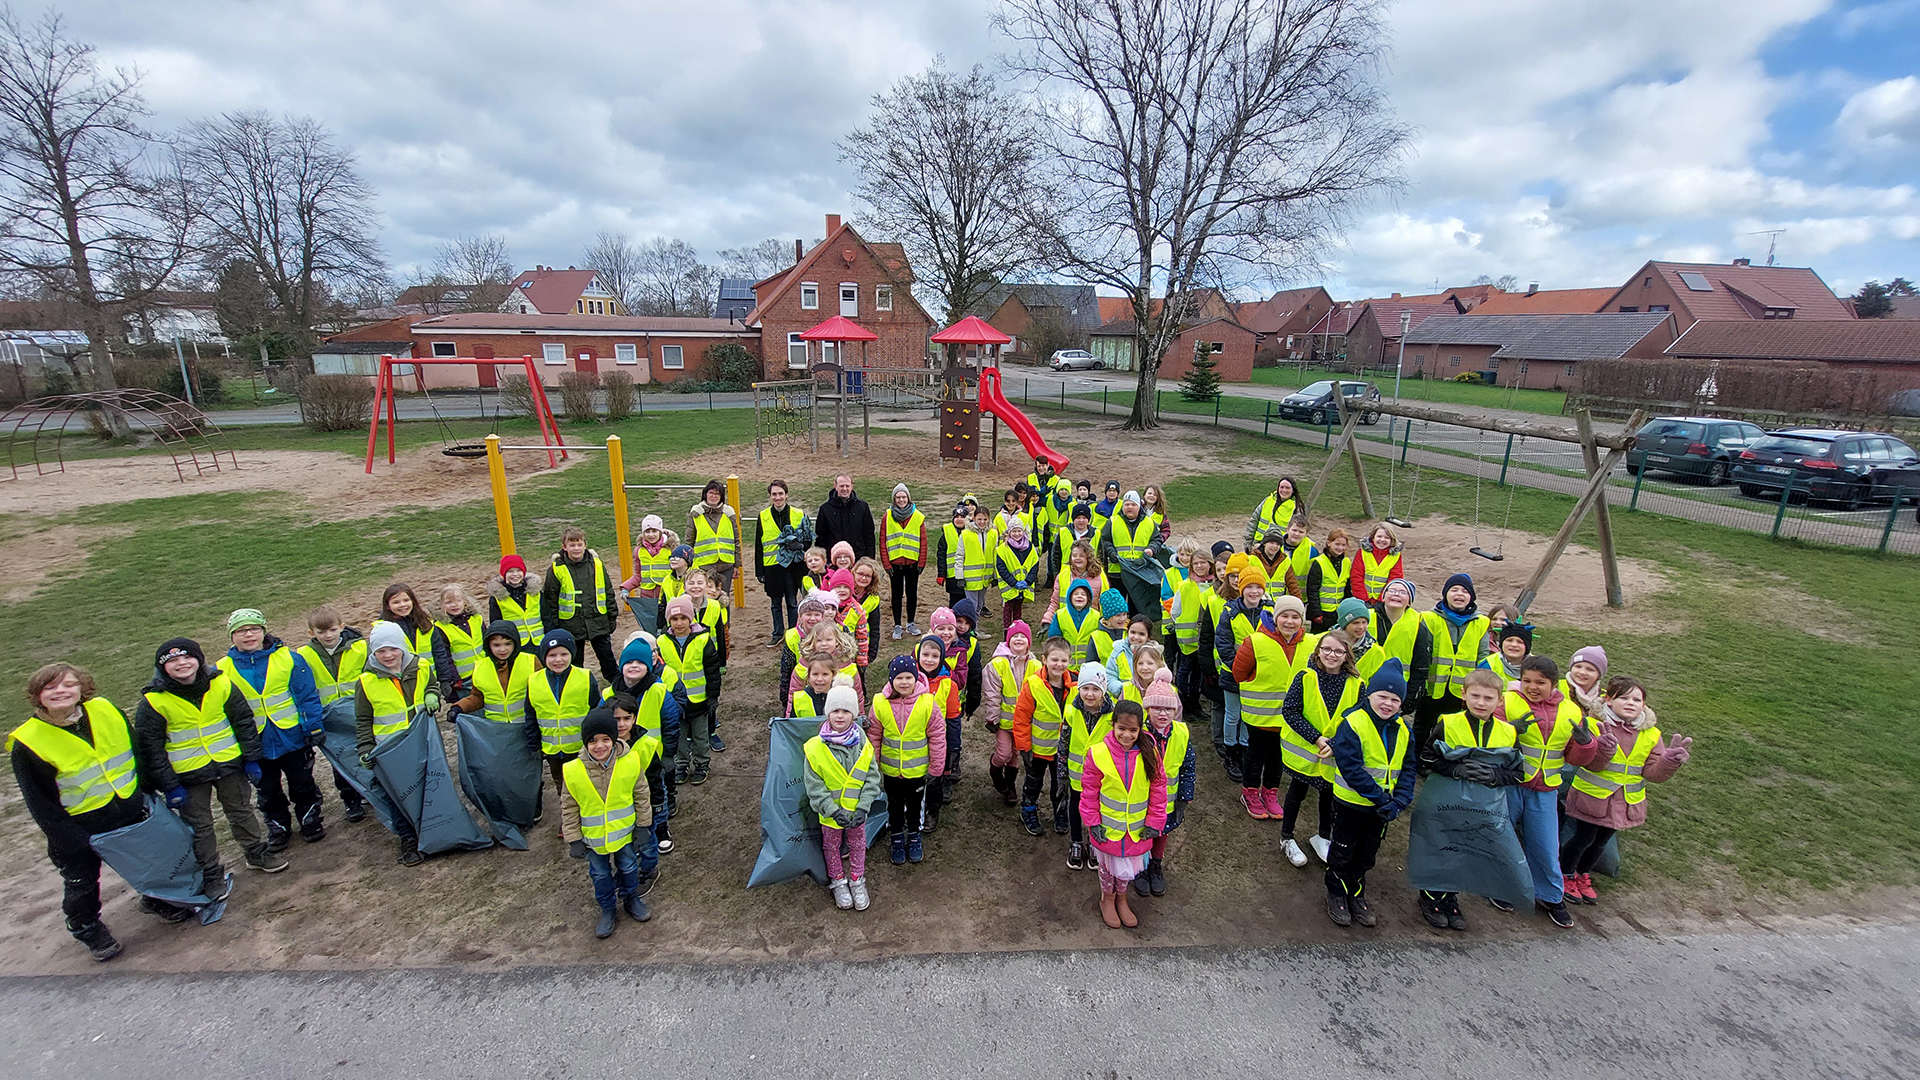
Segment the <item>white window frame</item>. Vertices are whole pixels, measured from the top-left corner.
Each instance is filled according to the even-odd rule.
[[[1209,343],[1209,351],[1213,354],[1222,354],[1224,350],[1224,343],[1216,341]]]
[[[859,287],[857,282],[841,282],[839,286],[839,314],[844,317],[851,318],[859,318]]]
[[[819,306],[819,286],[817,282],[803,281],[800,285],[800,306],[802,310],[817,310]]]
[[[684,357],[684,347],[679,345],[661,345],[661,366],[663,370],[684,370],[685,366]]]
[[[893,294],[892,285],[881,285],[875,287],[875,310],[881,312],[888,312],[892,310]]]
[[[615,344],[614,348],[616,365],[630,365],[637,364],[637,346],[628,342],[624,344]]]
[[[1568,376],[1572,376],[1576,374],[1576,364],[1571,362],[1564,365],[1564,374]]]
[[[430,356],[437,358],[448,358],[457,357],[457,343],[450,341],[433,341],[430,346]],[[442,352],[443,347],[446,351]]]
[[[564,365],[568,363],[567,348],[563,342],[546,342],[541,345],[543,362],[549,365]]]
[[[820,346],[821,363],[826,364],[838,364],[840,351],[836,342],[822,341]]]
[[[788,350],[787,365],[790,370],[803,370],[807,368],[809,363],[807,343],[801,336],[800,332],[790,332],[787,336],[787,346]],[[794,362],[796,345],[799,350],[799,364]]]

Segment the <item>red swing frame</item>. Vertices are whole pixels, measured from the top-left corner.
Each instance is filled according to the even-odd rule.
[[[518,359],[499,359],[470,357],[404,358],[382,355],[376,382],[376,394],[370,427],[365,472],[372,474],[380,426],[385,420],[387,433],[387,462],[392,465],[396,459],[394,431],[398,422],[393,365],[398,364],[423,365],[467,365],[518,366],[525,370],[534,405],[534,411],[551,467],[557,467],[558,460],[566,460],[568,455],[533,359],[529,354]],[[424,374],[416,370],[415,376],[424,392]]]

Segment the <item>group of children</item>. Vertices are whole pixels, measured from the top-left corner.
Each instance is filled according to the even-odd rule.
[[[1454,574],[1431,610],[1419,612],[1396,535],[1380,524],[1352,551],[1344,529],[1312,543],[1286,478],[1253,514],[1245,553],[1228,541],[1167,547],[1172,527],[1163,493],[1068,483],[1039,462],[996,512],[966,498],[931,545],[936,579],[949,595],[921,634],[899,565],[928,553],[909,489],[899,484],[880,530],[887,566],[842,544],[807,551],[793,626],[780,635],[779,713],[821,720],[804,750],[807,804],[819,819],[829,887],[838,908],[867,910],[866,816],[884,796],[890,862],[918,863],[961,774],[964,723],[978,717],[987,736],[989,782],[1026,834],[1066,836],[1068,868],[1097,871],[1100,917],[1112,928],[1138,925],[1128,898],[1165,896],[1167,842],[1197,795],[1196,749],[1207,733],[1249,816],[1279,823],[1279,853],[1296,868],[1321,860],[1334,923],[1375,925],[1365,879],[1388,825],[1410,807],[1419,773],[1503,788],[1542,911],[1568,927],[1567,901],[1596,902],[1590,874],[1615,832],[1645,822],[1645,784],[1665,781],[1689,758],[1691,739],[1663,739],[1640,683],[1608,672],[1599,647],[1577,650],[1564,676],[1511,607],[1479,614],[1471,578]],[[309,614],[310,640],[294,649],[270,634],[257,609],[232,613],[227,654],[211,665],[196,641],[173,638],[156,650],[154,675],[130,721],[73,665],[47,664],[28,681],[32,717],[8,738],[17,780],[65,883],[67,928],[103,961],[120,949],[99,919],[98,861],[87,838],[142,820],[141,789],[158,794],[191,828],[205,882],[222,899],[230,885],[213,834],[216,795],[251,870],[281,872],[294,831],[311,844],[327,835],[313,768],[330,709],[350,714],[361,763],[423,716],[464,714],[525,726],[528,747],[546,763],[571,855],[586,861],[606,937],[622,911],[643,922],[682,786],[703,784],[719,751],[718,707],[730,651],[729,579],[711,487],[689,517],[705,552],[644,517],[632,577],[616,582],[581,530],[569,527],[541,575],[506,555],[481,607],[457,584],[442,588],[436,620],[408,584],[391,584],[365,637],[326,607]],[[1421,892],[1420,913],[1435,928],[1465,929],[1457,895]],[[351,822],[381,793],[336,772],[333,783]],[[894,583],[892,639],[917,638],[910,651],[882,659],[882,587]],[[402,864],[424,859],[404,815],[394,816]],[[1511,764],[1494,767],[1447,750],[1512,748]],[[1319,815],[1303,848],[1296,823],[1311,793]],[[175,922],[191,909],[147,898],[142,909]],[[615,650],[612,638],[624,605],[640,626]],[[996,602],[1002,631],[994,640],[981,625]],[[1158,591],[1123,587],[1159,577]]]

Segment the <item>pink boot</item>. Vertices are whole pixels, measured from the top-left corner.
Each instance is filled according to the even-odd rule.
[[[1262,795],[1268,818],[1275,821],[1280,821],[1284,819],[1284,813],[1280,790],[1276,788],[1267,788],[1262,790]]]
[[[1259,820],[1267,820],[1269,816],[1261,790],[1257,788],[1245,787],[1242,794],[1243,802],[1250,816]]]

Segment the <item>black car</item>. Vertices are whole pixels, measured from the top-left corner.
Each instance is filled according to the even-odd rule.
[[[1752,423],[1714,418],[1690,417],[1661,417],[1648,422],[1638,431],[1636,449],[1628,456],[1627,471],[1636,476],[1644,469],[1697,477],[1707,486],[1720,486],[1727,482],[1734,461],[1743,450],[1765,436],[1764,430]]]
[[[1274,415],[1280,418],[1322,425],[1338,420],[1339,408],[1333,398],[1335,380],[1319,380],[1287,396],[1274,404]],[[1380,391],[1370,383],[1355,381],[1340,381],[1340,391],[1350,411],[1360,411],[1361,422],[1370,425],[1376,423],[1380,412],[1366,408],[1381,401]]]
[[[1768,434],[1739,454],[1731,474],[1744,496],[1775,496],[1791,481],[1795,493],[1805,492],[1809,501],[1831,501],[1855,510],[1869,502],[1920,498],[1920,456],[1904,440],[1886,433],[1814,429],[1788,429]]]

